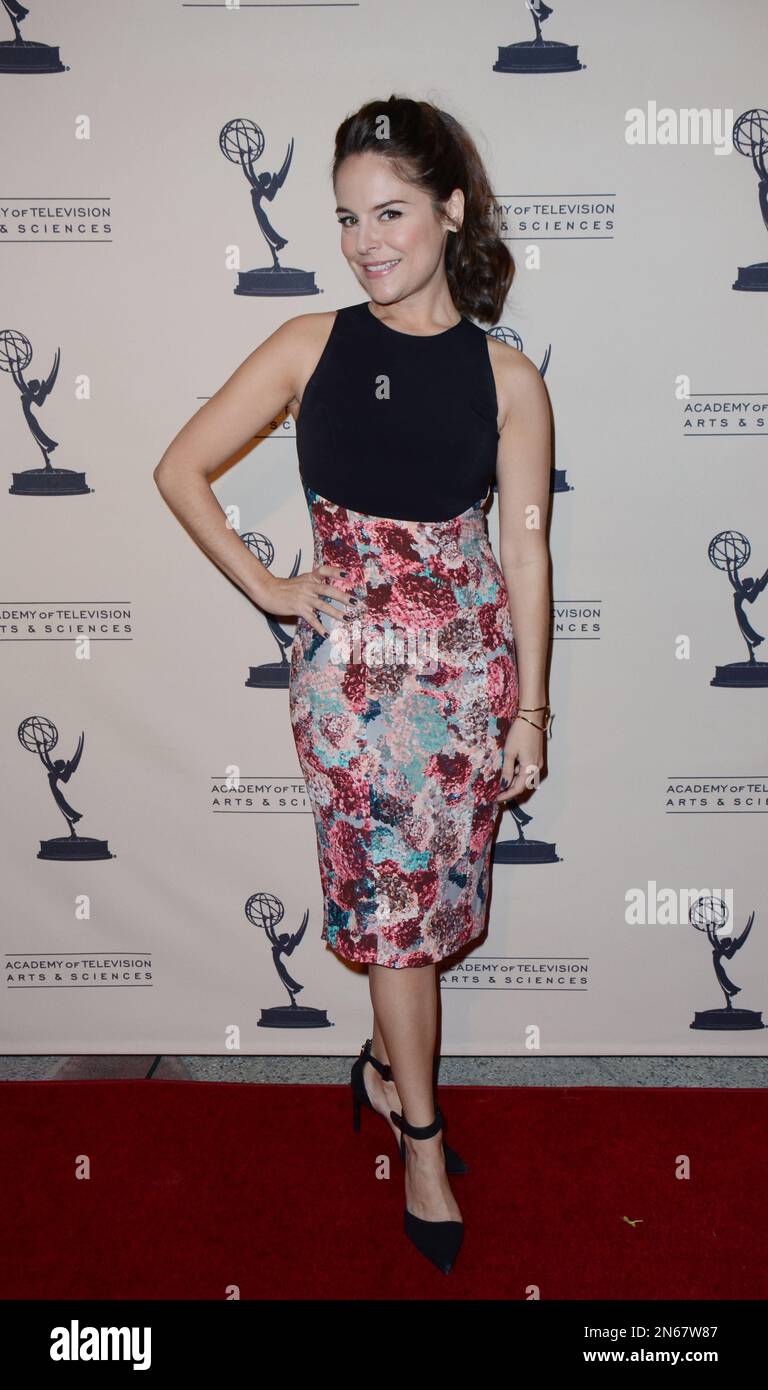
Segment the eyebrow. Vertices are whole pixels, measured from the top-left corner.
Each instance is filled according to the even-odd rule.
[[[372,210],[376,211],[395,203],[406,203],[408,200],[393,198],[375,205]],[[335,210],[337,213],[342,212],[352,212],[353,210],[340,206],[337,206]]]

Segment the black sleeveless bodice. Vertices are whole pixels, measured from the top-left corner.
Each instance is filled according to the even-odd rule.
[[[305,388],[295,431],[302,483],[329,500],[359,512],[402,520],[437,521],[452,519],[485,496],[496,475],[498,404],[485,331],[464,317],[454,326],[433,336],[410,335],[382,324],[365,302],[340,309],[318,363]]]

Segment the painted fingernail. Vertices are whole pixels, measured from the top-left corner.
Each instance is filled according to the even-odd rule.
[[[509,785],[509,778],[502,778],[500,784],[501,789],[506,789]]]

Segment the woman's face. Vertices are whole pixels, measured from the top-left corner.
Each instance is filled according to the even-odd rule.
[[[341,250],[366,292],[380,304],[396,301],[421,288],[442,269],[448,221],[436,219],[429,196],[421,189],[398,178],[385,156],[367,152],[347,157],[339,168],[336,178],[337,215],[341,228]],[[446,213],[460,225],[463,207],[463,194],[457,189],[446,204]]]

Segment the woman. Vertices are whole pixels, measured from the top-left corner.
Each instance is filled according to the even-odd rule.
[[[548,401],[538,370],[524,354],[489,336],[469,316],[494,325],[501,315],[515,267],[496,231],[490,183],[474,143],[457,121],[428,103],[393,96],[364,106],[337,130],[333,177],[343,255],[369,299],[335,312],[302,314],[289,319],[256,349],[175,438],[154,473],[162,495],[212,559],[267,613],[299,617],[291,655],[289,716],[314,815],[324,902],[323,939],[340,957],[368,964],[374,1028],[351,1072],[355,1129],[363,1102],[389,1121],[405,1165],[405,1232],[422,1252],[447,1274],[460,1248],[464,1224],[447,1176],[467,1168],[445,1141],[433,1083],[439,963],[480,936],[486,924],[491,839],[500,804],[538,782],[549,716],[544,687],[551,603],[546,525],[549,500],[550,436]],[[299,466],[316,545],[313,569],[289,579],[272,576],[228,526],[207,481],[218,467],[287,408],[296,420]],[[484,505],[496,478],[500,509],[500,569],[489,544]]]

